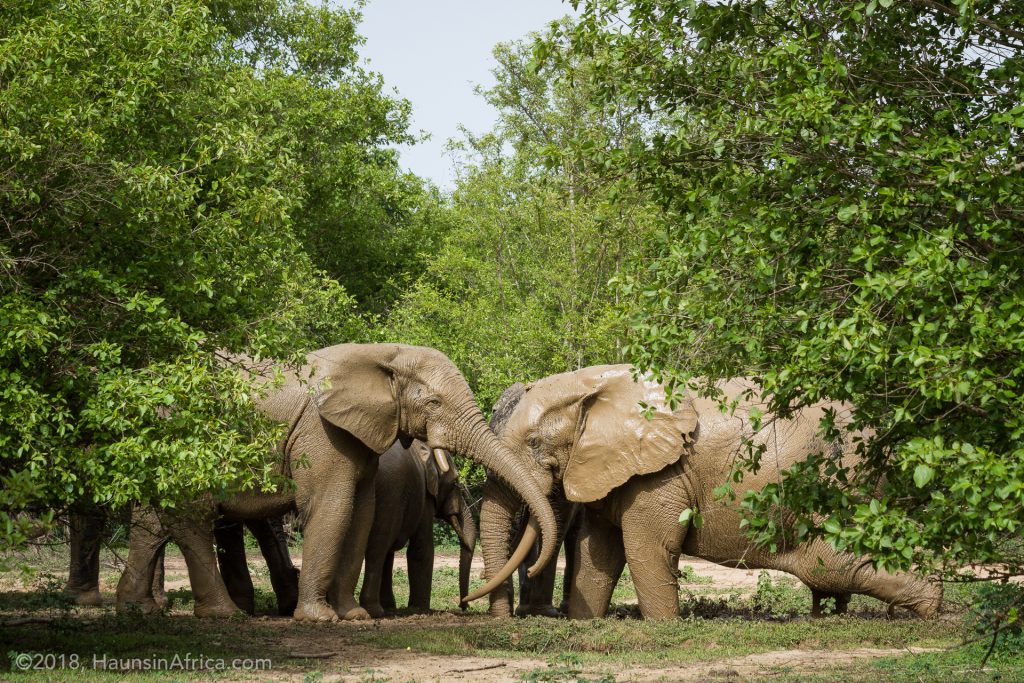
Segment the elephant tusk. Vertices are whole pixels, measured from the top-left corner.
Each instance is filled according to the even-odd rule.
[[[463,534],[463,530],[458,515],[453,514],[449,516],[448,520],[450,524],[456,532],[456,533],[463,545],[465,545]]]
[[[528,525],[518,546],[513,554],[503,567],[491,580],[462,599],[463,603],[471,602],[490,593],[499,587],[511,576],[530,553],[539,534],[539,522],[531,515]]]
[[[433,454],[439,470],[442,474],[446,474],[450,469],[450,468],[446,452],[440,448],[433,449]]]

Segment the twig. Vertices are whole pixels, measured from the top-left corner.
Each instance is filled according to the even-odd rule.
[[[445,673],[462,673],[480,671],[499,668],[505,667],[507,664],[503,662],[499,663],[480,667],[467,668],[463,669],[455,669],[446,671]]]
[[[51,623],[54,619],[46,617],[24,617],[0,622],[0,627],[12,627],[30,624],[44,624]]]
[[[326,652],[322,653],[294,653],[290,654],[290,657],[304,659],[317,659],[328,658],[336,656],[340,653],[337,652]]]

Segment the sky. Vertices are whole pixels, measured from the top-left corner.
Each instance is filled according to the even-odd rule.
[[[446,189],[453,189],[455,174],[451,157],[444,152],[448,138],[458,137],[460,124],[476,134],[489,130],[496,119],[496,112],[473,92],[475,85],[490,86],[494,81],[490,71],[496,64],[490,52],[495,44],[525,37],[529,32],[543,30],[549,22],[573,11],[571,6],[558,0],[370,0],[364,10],[360,32],[367,40],[360,50],[370,69],[382,74],[386,85],[411,102],[413,111],[412,130],[429,132],[432,139],[411,147],[400,148],[402,166]]]

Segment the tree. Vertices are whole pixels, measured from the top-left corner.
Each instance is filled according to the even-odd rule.
[[[597,178],[585,157],[556,156],[573,141],[619,139],[636,133],[633,122],[605,111],[592,111],[581,93],[557,80],[555,70],[534,70],[529,41],[496,46],[496,86],[480,93],[499,112],[495,130],[480,136],[469,135],[455,149],[465,155],[450,211],[453,225],[425,271],[387,321],[388,337],[433,346],[446,352],[463,371],[486,410],[510,384],[592,364],[618,361],[623,329],[616,321],[614,290],[607,285],[651,233],[651,211],[633,194],[614,206],[606,200],[615,183]],[[560,66],[569,73],[587,68],[581,63]]]
[[[0,548],[18,546],[49,512],[82,499],[117,505],[136,499],[169,505],[200,492],[272,485],[268,460],[279,431],[256,417],[251,384],[220,357],[224,351],[292,358],[301,350],[367,335],[351,296],[320,269],[306,246],[330,230],[343,237],[327,208],[360,203],[350,184],[328,185],[341,172],[360,178],[399,174],[387,144],[404,138],[407,106],[381,94],[381,81],[355,64],[358,13],[282,0],[90,2],[14,2],[0,16],[0,302]]]
[[[858,487],[836,485],[854,477],[825,453],[746,503],[754,538],[771,543],[778,531],[772,511],[780,502],[800,514],[810,532],[891,568],[916,564],[951,570],[971,562],[996,563],[1010,575],[1024,572],[1019,534],[1024,520],[1024,398],[1019,386],[1024,374],[1024,270],[1021,78],[1024,74],[1024,8],[1019,3],[778,0],[587,2],[579,25],[537,47],[541,58],[595,58],[591,83],[602,104],[622,100],[653,121],[646,139],[602,152],[614,174],[630,174],[657,197],[672,225],[665,240],[636,276],[622,281],[632,335],[626,352],[639,366],[676,381],[750,374],[758,377],[777,412],[829,397],[856,405],[856,426],[875,428]]]

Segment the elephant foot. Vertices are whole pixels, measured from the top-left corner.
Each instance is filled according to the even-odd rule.
[[[383,618],[385,615],[385,610],[381,605],[377,604],[368,604],[363,606],[370,618],[377,619]]]
[[[70,596],[77,606],[98,607],[102,606],[102,599],[98,589],[90,589],[92,590],[75,591],[71,591]]]
[[[150,598],[145,599],[117,601],[116,606],[116,612],[119,614],[126,614],[137,613],[145,615],[150,615],[160,613],[163,607]]]
[[[344,612],[339,611],[338,615],[342,620],[347,621],[367,620],[371,619],[371,614],[364,608],[358,606],[342,611]]]
[[[233,604],[227,605],[222,604],[208,605],[196,604],[193,612],[195,617],[200,618],[229,618],[234,616],[241,611]]]
[[[278,615],[286,617],[293,616],[297,605],[297,600],[291,600],[287,601],[283,601],[278,604]]]
[[[516,617],[537,616],[551,617],[554,618],[564,616],[558,609],[551,605],[528,605],[524,606],[520,605],[516,610]]]
[[[293,619],[297,621],[328,622],[338,621],[338,614],[324,601],[311,603],[301,604],[296,607],[293,614]]]

